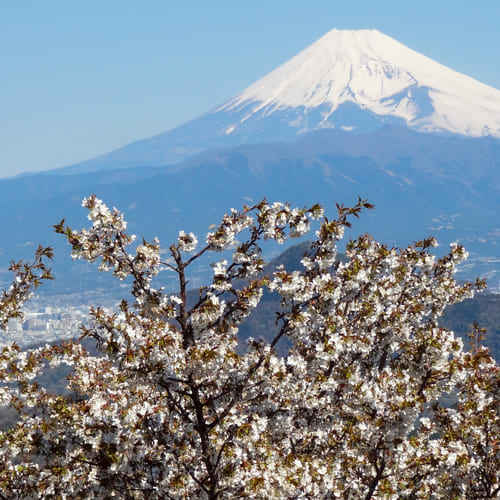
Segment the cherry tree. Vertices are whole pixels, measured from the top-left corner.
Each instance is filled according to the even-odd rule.
[[[159,240],[135,242],[127,232],[123,214],[93,196],[84,200],[92,226],[75,231],[62,222],[54,227],[69,240],[74,258],[99,263],[99,269],[131,283],[132,299],[122,301],[118,312],[99,307],[90,310],[91,326],[83,328],[82,336],[96,339],[99,355],[93,356],[77,341],[22,351],[14,344],[3,348],[0,355],[0,403],[17,409],[20,422],[0,434],[0,498],[123,498],[214,499],[237,498],[340,499],[497,498],[500,489],[499,368],[479,341],[480,331],[472,334],[473,347],[468,351],[454,334],[438,325],[445,307],[469,297],[486,285],[482,282],[460,284],[453,278],[457,265],[468,256],[460,245],[452,245],[448,254],[439,258],[431,252],[436,243],[432,237],[405,248],[389,248],[366,234],[347,244],[344,260],[337,259],[337,247],[351,219],[372,206],[362,199],[352,207],[337,206],[336,218],[327,218],[319,205],[298,209],[285,204],[263,202],[227,213],[201,244],[194,234],[182,231],[163,260]],[[0,321],[16,316],[34,286],[51,275],[43,262],[52,255],[49,249],[40,249],[33,263],[15,267],[16,280],[0,301]],[[272,340],[250,339],[244,354],[238,347],[238,328],[258,305],[264,291],[279,294],[282,303],[276,318],[280,330]],[[283,266],[266,275],[261,247],[264,240],[282,241],[307,235],[316,226],[315,238],[298,271],[288,272]],[[71,365],[68,385],[76,397],[50,394],[34,380],[48,366]],[[213,253],[213,279],[195,294],[189,293],[189,271],[197,261]],[[165,268],[173,272],[178,285],[177,293],[170,294],[160,287],[158,273]],[[274,349],[284,335],[293,343],[287,356],[279,358]]]

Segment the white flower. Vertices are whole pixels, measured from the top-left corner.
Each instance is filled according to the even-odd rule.
[[[197,237],[192,233],[186,234],[183,230],[179,231],[178,243],[178,247],[180,251],[187,252],[191,252],[195,250],[198,242]]]
[[[227,260],[222,260],[212,265],[213,267],[214,276],[218,277],[222,277],[224,278],[226,277],[227,265],[228,264]]]

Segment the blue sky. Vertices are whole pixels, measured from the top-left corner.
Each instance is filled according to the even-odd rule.
[[[415,2],[385,0],[311,0],[255,0],[248,2],[217,0],[162,0],[88,0],[81,2],[64,0],[36,1],[4,0],[0,5],[0,177],[63,166],[98,155],[130,142],[166,131],[216,106],[293,56],[332,28],[347,29],[376,28],[406,45],[454,69],[500,89],[500,29],[500,1],[422,0]]]

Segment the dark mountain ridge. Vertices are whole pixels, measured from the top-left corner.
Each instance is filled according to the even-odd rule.
[[[0,226],[5,236],[0,243],[0,265],[6,266],[10,259],[27,258],[38,243],[56,246],[57,258],[68,253],[65,243],[52,232],[51,226],[64,218],[77,229],[86,223],[86,214],[80,205],[83,198],[94,192],[108,204],[125,212],[130,232],[148,238],[158,236],[165,247],[175,240],[180,229],[196,232],[202,240],[210,224],[216,223],[231,207],[238,208],[266,197],[270,201],[287,201],[298,206],[319,202],[333,213],[335,202],[347,204],[355,202],[358,196],[369,199],[377,208],[354,225],[355,232],[368,232],[389,244],[402,245],[433,233],[443,245],[458,239],[473,253],[474,267],[468,274],[490,273],[494,280],[500,254],[498,242],[500,235],[500,140],[489,138],[467,138],[426,134],[396,127],[387,127],[374,133],[356,136],[345,132],[323,130],[312,133],[293,144],[260,144],[208,151],[177,165],[104,170],[97,173],[54,175],[55,171],[0,180]]]

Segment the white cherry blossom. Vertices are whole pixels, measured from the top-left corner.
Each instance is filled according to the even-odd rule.
[[[240,211],[232,209],[198,246],[197,236],[180,230],[177,242],[168,248],[169,258],[163,263],[158,239],[131,247],[136,238],[127,234],[124,216],[92,195],[84,200],[92,227],[77,231],[58,223],[55,230],[67,237],[74,258],[99,263],[99,269],[122,279],[130,277],[132,301],[122,300],[119,313],[97,307],[90,310],[91,325],[82,334],[95,339],[100,355],[92,356],[78,341],[21,352],[15,344],[0,351],[0,403],[17,409],[21,420],[11,429],[0,431],[0,498],[34,499],[55,498],[220,499],[248,498],[311,499],[358,499],[499,498],[499,368],[480,341],[481,330],[473,331],[471,351],[438,321],[446,306],[472,296],[485,283],[459,284],[454,280],[455,267],[468,256],[464,249],[455,243],[441,259],[430,253],[436,242],[432,237],[405,248],[389,248],[365,234],[349,243],[342,263],[337,260],[337,246],[352,218],[371,205],[361,199],[352,207],[337,206],[336,218],[327,218],[322,207],[291,208],[288,204],[261,202]],[[40,281],[51,277],[44,260],[51,257],[51,249],[40,249],[32,263],[14,265],[14,283],[0,298],[0,325],[22,313],[20,307]],[[260,245],[264,239],[279,243],[311,233],[317,234],[298,271],[289,271],[283,266],[264,274],[266,268]],[[273,339],[258,331],[243,350],[238,335],[240,325],[265,298],[265,293],[279,294],[282,308],[277,313],[278,332]],[[36,384],[36,377],[48,368],[68,363],[74,368],[67,381],[72,397],[51,394]],[[213,281],[193,293],[188,291],[187,268],[209,252],[214,252]],[[168,296],[157,282],[162,265],[174,271],[179,291]],[[278,357],[275,346],[285,335],[292,342],[288,356]],[[455,404],[443,405],[442,396],[455,397]]]

